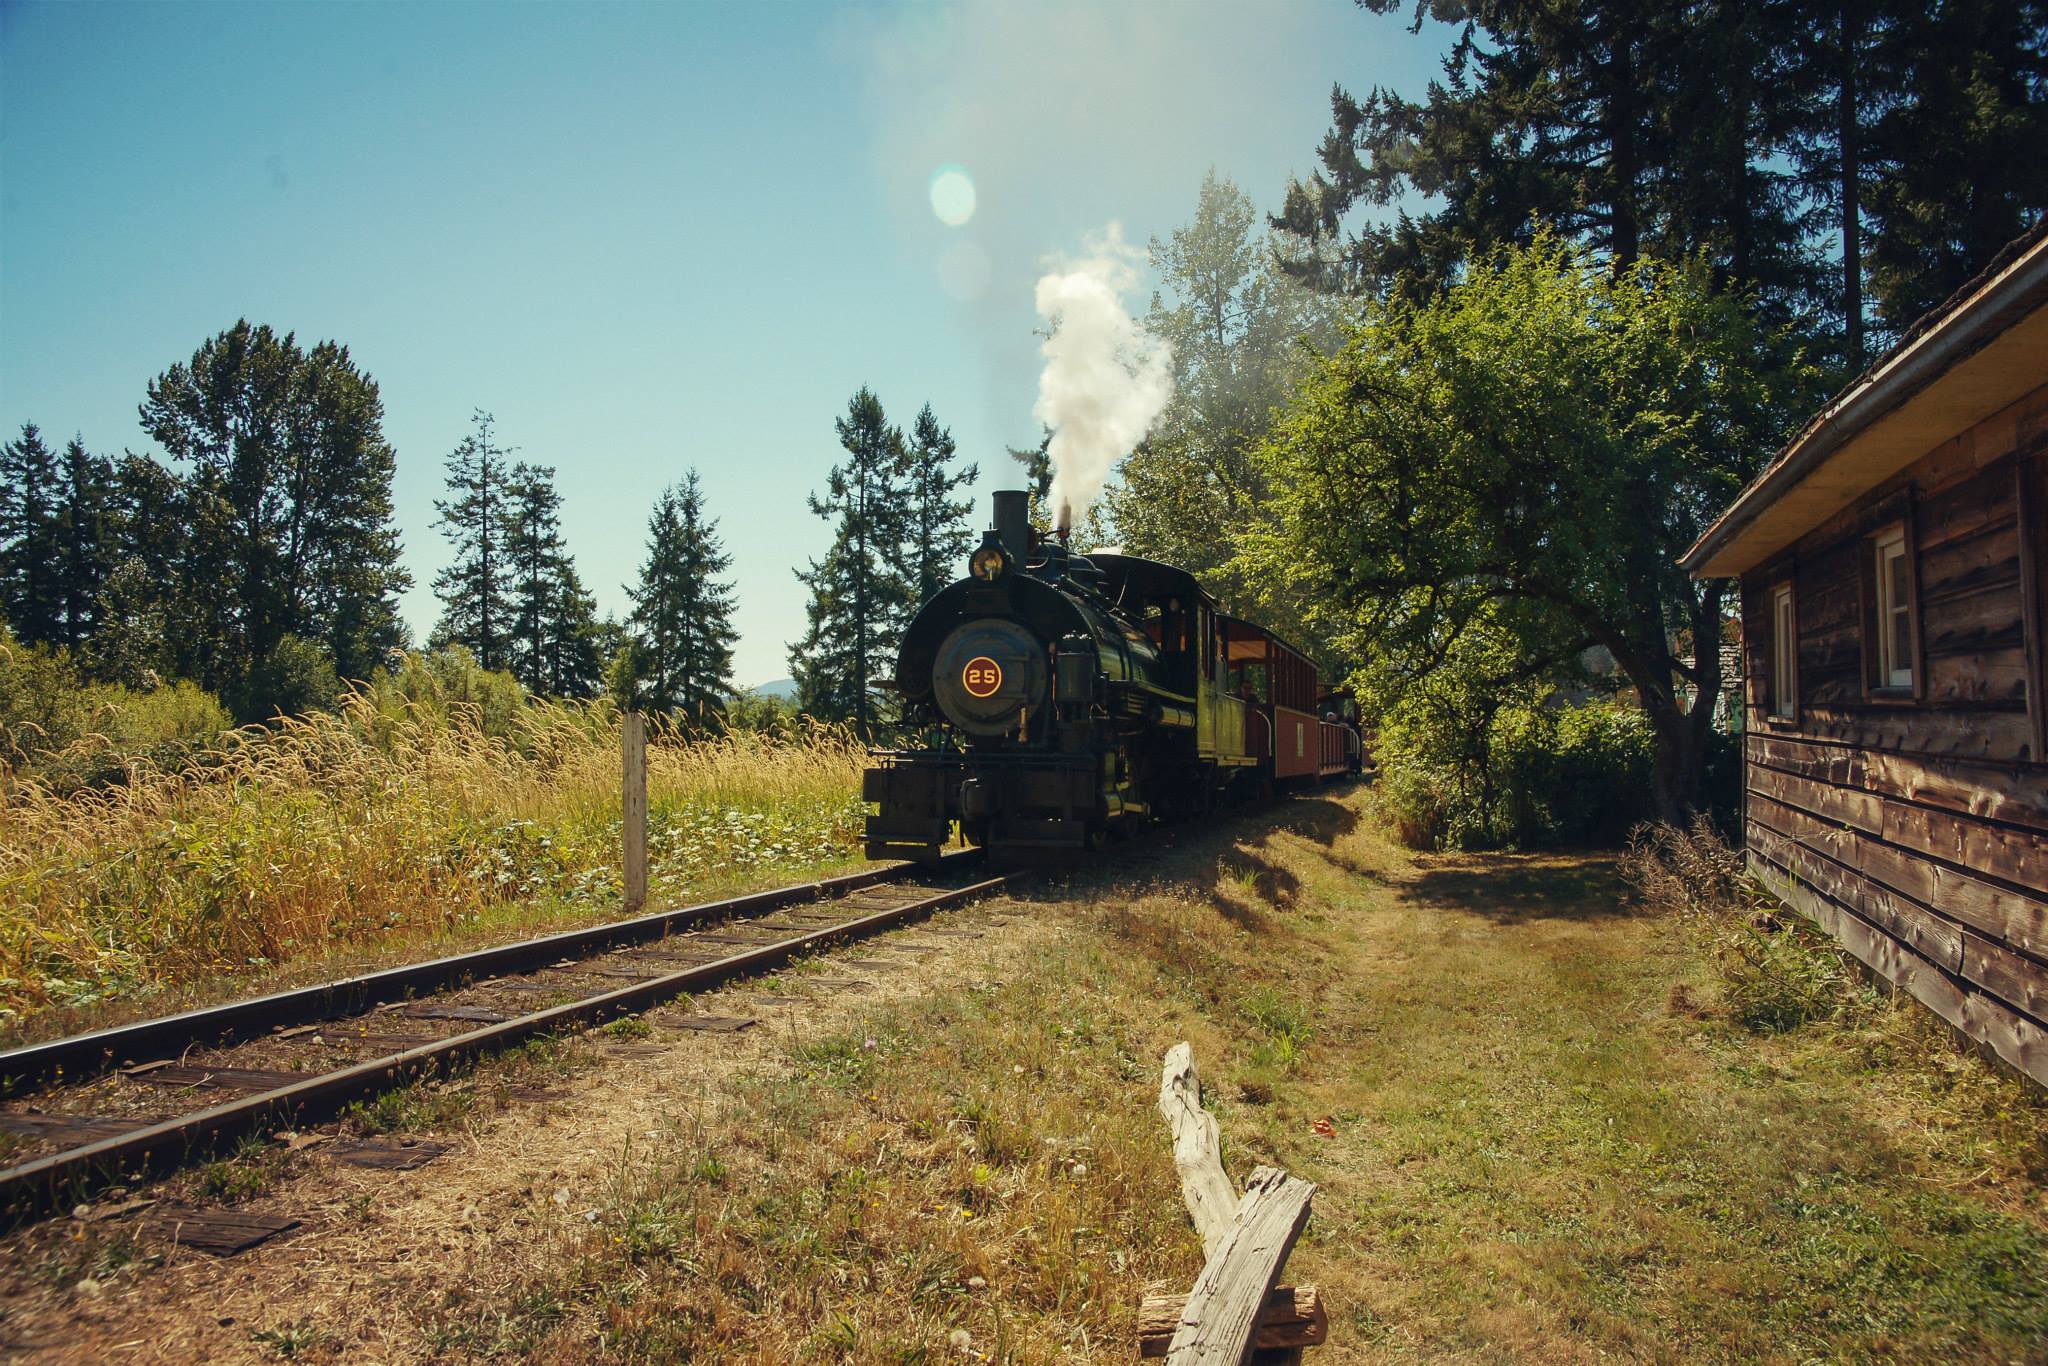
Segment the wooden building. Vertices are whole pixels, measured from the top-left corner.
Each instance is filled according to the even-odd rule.
[[[1857,957],[2033,1079],[2048,1080],[2048,652],[2048,231],[2020,239],[1817,415],[1682,558],[1693,575],[1740,578],[1745,713],[1744,835],[1749,866],[1778,897],[1826,927]]]

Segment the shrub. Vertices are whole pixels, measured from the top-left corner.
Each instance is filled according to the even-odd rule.
[[[1380,801],[1403,842],[1422,848],[1480,848],[1617,840],[1648,804],[1652,740],[1648,724],[1637,709],[1605,701],[1574,707],[1528,689],[1472,707],[1403,706],[1382,721],[1374,753],[1380,772]]]
[[[22,646],[0,625],[0,760],[20,778],[28,778],[59,794],[125,781],[134,764],[176,768],[217,745],[233,723],[218,698],[189,682],[138,687],[86,681],[67,651],[40,645]]]

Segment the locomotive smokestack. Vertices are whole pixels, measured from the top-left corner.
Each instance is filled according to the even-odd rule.
[[[994,526],[1005,549],[1017,566],[1023,566],[1030,561],[1031,539],[1029,513],[1029,494],[1022,490],[996,490],[993,495]]]
[[[1056,532],[1061,543],[1065,545],[1070,542],[1073,518],[1072,502],[1064,499],[1060,502],[1056,523]]]

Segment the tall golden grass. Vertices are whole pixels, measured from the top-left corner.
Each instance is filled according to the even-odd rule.
[[[218,746],[171,770],[130,759],[125,782],[70,794],[0,767],[0,1025],[48,1005],[83,1005],[196,973],[237,971],[402,930],[458,926],[502,902],[554,898],[591,903],[594,913],[619,897],[620,721],[610,703],[530,703],[488,728],[476,706],[406,703],[358,689],[337,710],[226,733]],[[746,734],[701,739],[657,727],[649,749],[650,847],[655,899],[755,866],[814,863],[846,855],[859,836],[861,746],[828,730],[789,740]]]

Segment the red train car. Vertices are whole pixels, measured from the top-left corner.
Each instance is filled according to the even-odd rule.
[[[1258,758],[1275,784],[1315,783],[1361,771],[1363,756],[1355,703],[1343,692],[1323,685],[1312,662],[1298,650],[1254,623],[1218,614],[1218,628],[1224,647],[1229,691],[1247,702],[1246,748]]]

